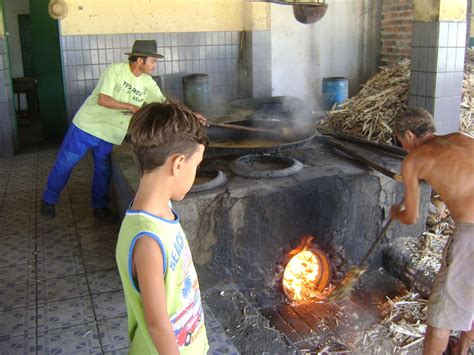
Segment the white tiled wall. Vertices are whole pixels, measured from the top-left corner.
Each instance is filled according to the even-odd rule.
[[[466,30],[466,23],[460,22],[414,22],[412,36],[412,46],[410,88],[409,107],[424,107],[434,115],[437,128],[439,133],[444,134],[458,131],[459,127],[461,95],[464,65]]]
[[[138,39],[152,39],[157,41],[159,53],[163,54],[165,58],[158,60],[157,73],[161,78],[163,92],[182,101],[182,77],[194,73],[208,73],[211,101],[226,101],[240,97],[238,89],[242,63],[240,49],[240,32],[229,32],[168,33],[71,36],[61,36],[61,45],[68,117],[71,121],[74,115],[95,86],[102,72],[109,64],[129,60],[124,53],[130,51],[134,41]],[[270,42],[269,31],[260,31],[255,36],[249,36],[249,41],[246,47],[251,53],[249,68],[254,68],[253,73],[256,91],[271,93],[271,79]]]

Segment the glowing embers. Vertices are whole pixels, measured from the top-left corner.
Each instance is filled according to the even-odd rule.
[[[323,291],[329,284],[331,273],[331,267],[328,259],[324,252],[318,249],[312,247],[313,236],[305,236],[299,246],[290,252],[288,256],[289,260],[284,271],[282,283],[283,290],[286,296],[292,301],[296,303],[322,301],[326,298],[327,293]]]

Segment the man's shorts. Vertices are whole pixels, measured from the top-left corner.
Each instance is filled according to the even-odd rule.
[[[474,315],[474,223],[457,223],[456,228],[453,234],[449,239],[444,249],[441,263],[441,267],[434,281],[428,304],[427,320],[427,324],[435,328],[464,331],[470,331],[473,325]]]

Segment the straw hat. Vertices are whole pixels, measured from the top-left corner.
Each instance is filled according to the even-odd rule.
[[[50,1],[48,5],[48,12],[50,17],[56,20],[60,20],[64,19],[67,15],[68,13],[68,7],[64,0],[50,0]]]

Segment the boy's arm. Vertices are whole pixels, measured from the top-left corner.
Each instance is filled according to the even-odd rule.
[[[402,176],[405,188],[404,203],[405,208],[402,210],[399,205],[392,206],[391,213],[392,218],[398,219],[401,223],[408,224],[412,224],[416,223],[419,217],[420,184],[416,164],[413,157],[407,157],[402,164]]]
[[[149,333],[157,350],[161,354],[179,354],[177,343],[170,321],[167,310],[164,279],[162,252],[157,242],[153,238],[146,236],[142,236],[137,242],[134,248],[132,259],[133,264],[135,268],[141,295],[143,300],[145,317]]]

